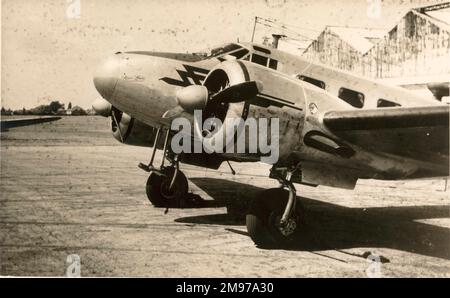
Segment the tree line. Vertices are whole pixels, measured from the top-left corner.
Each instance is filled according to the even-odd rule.
[[[81,116],[86,115],[89,113],[82,108],[78,106],[74,106],[69,102],[66,110],[65,104],[58,101],[52,101],[47,105],[40,105],[36,107],[29,109],[24,108],[16,110],[7,109],[3,107],[1,109],[1,115],[66,115]]]

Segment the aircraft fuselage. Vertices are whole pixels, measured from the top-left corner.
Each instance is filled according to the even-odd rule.
[[[311,130],[330,135],[330,140],[339,139],[321,127],[320,119],[313,115],[310,99],[314,98],[321,108],[344,110],[384,108],[397,106],[408,107],[439,105],[438,101],[417,96],[404,89],[383,84],[322,65],[311,63],[302,58],[274,49],[254,44],[244,43],[227,45],[208,56],[197,54],[181,54],[154,52],[120,52],[110,57],[102,64],[94,78],[95,85],[100,94],[117,109],[152,127],[170,127],[172,119],[164,117],[165,113],[178,107],[177,91],[189,85],[201,85],[210,71],[225,60],[240,60],[249,67],[244,72],[249,70],[251,65],[259,65],[251,75],[264,83],[264,89],[269,89],[276,98],[287,99],[292,103],[291,107],[265,108],[252,105],[244,111],[244,106],[233,104],[240,114],[250,113],[257,118],[266,117],[279,117],[281,122],[280,127],[280,147],[281,163],[285,162],[293,156],[302,161],[312,174],[318,178],[325,175],[338,175],[339,168],[347,168],[349,172],[349,181],[344,181],[340,186],[351,188],[356,177],[363,178],[395,179],[409,177],[420,168],[425,168],[426,176],[434,176],[446,174],[442,166],[434,174],[432,170],[436,165],[388,154],[372,152],[366,149],[356,148],[356,154],[351,159],[329,154],[304,145],[306,134]],[[179,115],[193,121],[191,113],[183,113]],[[327,181],[343,179],[333,177],[325,179],[325,185]],[[245,155],[241,158],[234,156],[235,160],[246,160]],[[272,77],[265,77],[269,71]],[[233,160],[232,155],[226,158]]]

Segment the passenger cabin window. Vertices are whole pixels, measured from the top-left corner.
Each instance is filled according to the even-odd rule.
[[[316,86],[320,88],[325,89],[326,86],[324,82],[320,80],[319,80],[306,76],[301,75],[297,78],[303,81],[307,82]]]
[[[267,64],[268,58],[266,57],[255,54],[253,54],[251,60],[251,62],[253,62],[257,64],[259,64],[263,66],[267,66]]]
[[[377,102],[377,106],[378,108],[391,107],[401,106],[400,104],[387,100],[383,99],[379,99]]]
[[[357,108],[362,108],[364,105],[364,98],[365,100],[364,94],[361,93],[350,89],[344,88],[340,88],[338,97],[340,98],[351,105]]]

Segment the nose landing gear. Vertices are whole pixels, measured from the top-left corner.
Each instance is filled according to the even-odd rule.
[[[188,182],[186,176],[182,172],[174,173],[174,167],[166,167],[158,171],[151,172],[146,185],[146,193],[149,200],[155,207],[178,208],[184,207],[183,206],[184,199],[188,192]]]
[[[178,208],[183,207],[185,198],[188,192],[188,182],[186,176],[179,169],[179,156],[172,153],[167,147],[170,135],[170,133],[167,129],[164,144],[161,164],[158,168],[153,166],[154,159],[159,139],[161,136],[161,128],[158,128],[153,146],[153,150],[149,164],[140,163],[138,167],[150,173],[146,186],[146,193],[149,200],[155,207]],[[169,167],[164,165],[166,158],[170,163]]]

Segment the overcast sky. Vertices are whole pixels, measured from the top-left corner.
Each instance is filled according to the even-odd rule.
[[[32,107],[56,99],[65,103],[69,102],[87,108],[98,95],[92,82],[92,76],[98,62],[105,56],[121,50],[193,51],[236,40],[250,41],[255,16],[277,19],[287,24],[292,24],[299,33],[313,37],[327,25],[384,28],[392,27],[404,14],[409,8],[424,4],[431,4],[443,1],[409,0],[382,0],[381,16],[367,15],[368,3],[378,0],[308,0],[163,0],[143,1],[121,0],[79,0],[81,4],[81,13],[79,18],[68,18],[67,9],[73,0],[2,0],[2,51],[1,86],[2,106],[13,108]],[[257,26],[256,41],[261,41],[262,36],[268,35],[267,27]]]

